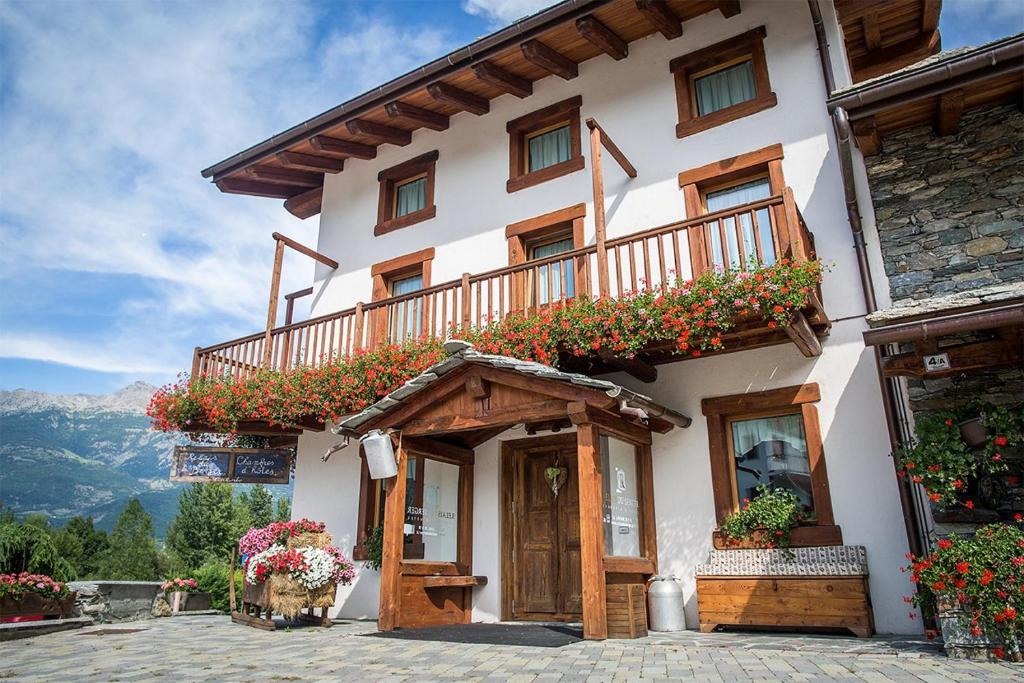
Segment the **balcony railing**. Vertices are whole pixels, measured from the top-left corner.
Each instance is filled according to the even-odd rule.
[[[689,279],[713,268],[742,269],[754,262],[768,264],[784,256],[799,262],[813,258],[813,239],[788,187],[782,194],[719,212],[657,227],[607,241],[603,249],[592,245],[525,263],[474,274],[409,293],[298,322],[209,347],[196,349],[192,375],[247,377],[262,368],[287,370],[302,366],[315,367],[364,349],[406,337],[445,337],[452,327],[480,326],[518,312],[580,296],[621,296],[637,289],[671,286],[677,279]],[[600,291],[598,272],[607,272],[608,292]]]

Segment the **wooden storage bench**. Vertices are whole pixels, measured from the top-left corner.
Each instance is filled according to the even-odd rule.
[[[790,628],[805,630],[846,629],[861,637],[872,636],[873,628],[865,548],[858,546],[830,546],[792,549],[793,557],[789,557],[785,550],[714,550],[708,563],[697,567],[696,586],[700,631],[709,632],[720,626]]]

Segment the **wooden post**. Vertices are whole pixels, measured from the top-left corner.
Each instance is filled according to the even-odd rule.
[[[355,309],[353,331],[353,340],[352,347],[353,351],[357,351],[363,348],[364,319],[363,302],[356,302]]]
[[[192,368],[190,376],[191,379],[194,379],[198,377],[200,369],[200,358],[199,354],[201,347],[196,346],[194,349]]]
[[[592,163],[592,178],[598,275],[599,295],[603,297],[609,295],[610,291],[607,253],[606,248],[604,192],[602,162],[601,129],[596,126],[590,130],[590,143]]]
[[[461,292],[461,304],[462,322],[463,328],[469,329],[471,322],[471,298],[470,275],[468,272],[462,275]]]
[[[783,202],[786,224],[785,229],[779,231],[779,239],[782,253],[791,257],[794,261],[801,262],[806,261],[806,255],[803,248],[803,241],[800,235],[799,217],[791,188],[785,187],[783,191]]]
[[[282,240],[276,238],[275,255],[274,259],[268,308],[267,327],[266,327],[263,363],[265,368],[269,369],[272,361],[272,331],[276,323],[278,302],[280,287],[280,282],[285,244]]]
[[[378,628],[382,631],[390,631],[399,626],[400,595],[401,587],[401,565],[403,557],[406,484],[408,458],[404,449],[398,449],[396,453],[397,459],[397,475],[386,482],[387,486],[384,514]]]
[[[602,640],[607,638],[606,584],[604,570],[604,548],[603,505],[599,432],[597,426],[592,423],[577,424],[578,486],[580,524],[581,564],[582,574],[583,630],[585,639]]]

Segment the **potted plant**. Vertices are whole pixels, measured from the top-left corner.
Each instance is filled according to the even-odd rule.
[[[719,526],[719,530],[727,545],[735,547],[789,548],[792,530],[807,518],[797,496],[790,490],[779,488],[771,489],[765,485],[757,486],[755,498],[751,499],[744,499],[742,508],[728,516]]]
[[[921,558],[908,554],[911,564],[903,571],[909,571],[917,589],[905,601],[920,607],[925,615],[938,619],[947,649],[953,655],[963,655],[979,650],[990,652],[995,658],[1021,661],[1020,641],[1024,631],[1024,533],[1016,526],[999,523],[983,527],[971,539],[954,535],[939,540],[931,552]]]
[[[199,591],[197,581],[193,578],[184,578],[176,577],[163,583],[160,588],[164,593],[165,597],[173,612],[211,610],[212,598],[211,593]]]
[[[268,607],[280,613],[287,619],[295,619],[303,608],[329,607],[333,605],[337,584],[348,585],[356,575],[353,564],[335,547],[319,548],[309,546],[296,548],[289,548],[276,544],[247,560],[246,567],[246,584],[264,589],[269,588]]]
[[[74,594],[65,583],[56,581],[47,575],[22,572],[18,574],[0,574],[0,623],[41,620],[48,617],[60,617],[70,616],[74,605]]]

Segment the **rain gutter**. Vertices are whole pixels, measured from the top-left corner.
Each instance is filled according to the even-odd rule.
[[[863,335],[866,344],[871,345],[918,341],[963,332],[991,329],[1015,325],[1024,325],[1024,303],[1010,305],[992,309],[954,314],[935,319],[889,325],[866,331]]]

